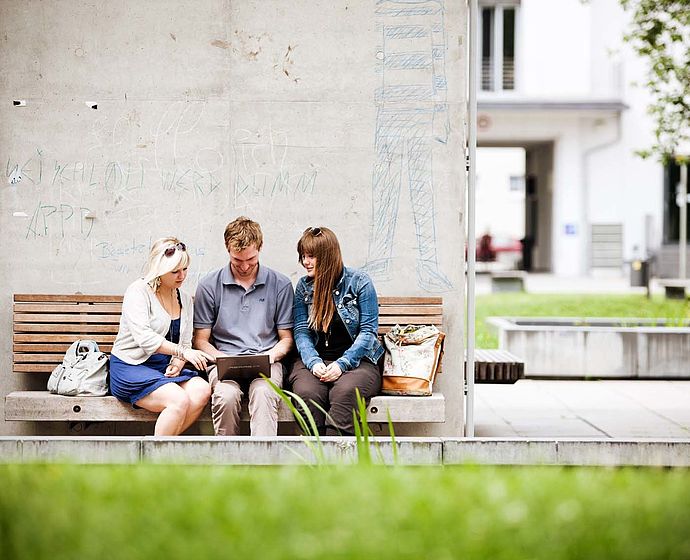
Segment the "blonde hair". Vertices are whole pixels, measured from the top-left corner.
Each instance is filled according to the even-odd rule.
[[[322,332],[327,332],[335,312],[335,304],[333,300],[332,291],[341,277],[344,268],[339,242],[334,232],[326,227],[313,228],[309,227],[303,234],[298,242],[297,249],[300,264],[304,255],[309,255],[316,258],[314,273],[314,292],[313,303],[309,317],[309,328]]]
[[[259,224],[244,216],[240,216],[227,225],[224,234],[225,245],[228,250],[232,250],[238,252],[254,245],[257,250],[261,250],[263,243],[263,237],[261,228]]]
[[[160,277],[167,273],[180,268],[187,268],[190,262],[190,258],[187,250],[182,250],[176,246],[182,242],[175,237],[164,237],[153,242],[146,265],[145,264],[143,280],[148,283],[155,292],[160,284]],[[175,248],[174,253],[170,256],[165,256],[165,251],[171,248]]]

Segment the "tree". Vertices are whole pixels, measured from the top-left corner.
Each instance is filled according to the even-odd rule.
[[[655,121],[655,143],[647,150],[638,153],[644,157],[657,156],[665,163],[674,158],[680,163],[688,163],[688,154],[679,153],[679,147],[690,145],[690,0],[620,0],[621,6],[632,14],[630,30],[625,37],[638,55],[647,60],[648,68],[646,85],[654,99],[647,110]]]

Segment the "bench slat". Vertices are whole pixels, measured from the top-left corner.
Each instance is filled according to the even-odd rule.
[[[51,373],[57,364],[58,363],[44,364],[35,364],[14,364],[13,369],[14,373],[29,373],[33,374],[46,373]]]
[[[47,353],[57,353],[61,356],[64,356],[64,354],[70,346],[71,342],[67,341],[60,344],[47,344],[43,343],[31,344],[25,343],[13,344],[13,352],[20,354],[36,352]],[[99,343],[99,349],[104,352],[110,352],[113,344]]]
[[[101,303],[120,303],[124,300],[122,295],[67,294],[14,294],[13,299],[14,302],[61,302],[90,303],[94,302]],[[434,296],[378,296],[379,306],[398,305],[443,305],[442,297]]]
[[[56,365],[62,362],[65,353],[60,354],[40,353],[16,353],[14,356],[14,364],[23,363],[49,363]]]
[[[418,316],[379,316],[379,325],[394,325],[423,324],[442,325],[442,317],[436,316],[426,316],[422,317]]]
[[[442,316],[442,308],[435,306],[422,307],[416,306],[410,306],[388,307],[381,306],[379,309],[379,316],[398,315],[417,315],[426,316],[435,315]]]
[[[113,313],[120,314],[122,305],[118,303],[97,303],[93,304],[83,303],[14,303],[14,313],[95,313]]]
[[[443,302],[442,297],[434,296],[379,296],[378,301],[380,306],[385,305],[442,305]]]
[[[49,323],[107,323],[105,324],[115,323],[119,324],[120,318],[120,314],[110,314],[106,315],[98,314],[86,314],[82,313],[68,314],[33,314],[15,313],[14,316],[15,323],[34,323],[38,322]]]
[[[87,335],[82,337],[93,338],[89,333],[113,333],[117,334],[118,328],[118,324],[114,323],[110,324],[44,324],[19,323],[14,323],[14,333],[81,333]]]
[[[14,294],[13,299],[14,302],[74,302],[78,303],[81,302],[90,303],[94,302],[101,303],[120,303],[124,300],[122,295],[103,295],[81,294]]]
[[[68,343],[67,346],[76,340],[74,334],[38,334],[16,333],[13,336],[13,342],[18,343],[44,343],[48,342],[61,343]],[[115,334],[110,334],[90,333],[88,337],[100,344],[105,343],[112,345],[116,338]]]

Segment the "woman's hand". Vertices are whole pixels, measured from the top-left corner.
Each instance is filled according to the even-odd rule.
[[[313,367],[312,371],[313,375],[322,380],[322,376],[325,374],[327,369],[325,364],[323,362],[319,362]]]
[[[325,373],[321,377],[321,381],[326,382],[334,382],[342,375],[342,371],[338,363],[334,361],[328,365],[325,369]]]
[[[183,352],[183,359],[190,363],[199,370],[205,370],[208,362],[212,362],[216,360],[209,354],[203,351],[190,348],[186,348]]]
[[[185,361],[181,358],[173,357],[171,361],[167,367],[164,375],[167,377],[175,377],[179,375],[184,365]]]

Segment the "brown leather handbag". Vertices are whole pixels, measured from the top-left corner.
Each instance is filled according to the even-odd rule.
[[[435,377],[440,370],[443,353],[445,334],[432,325],[410,325],[403,327],[396,325],[384,336],[384,346],[386,351],[384,359],[383,378],[381,394],[389,395],[428,396],[432,394]]]

